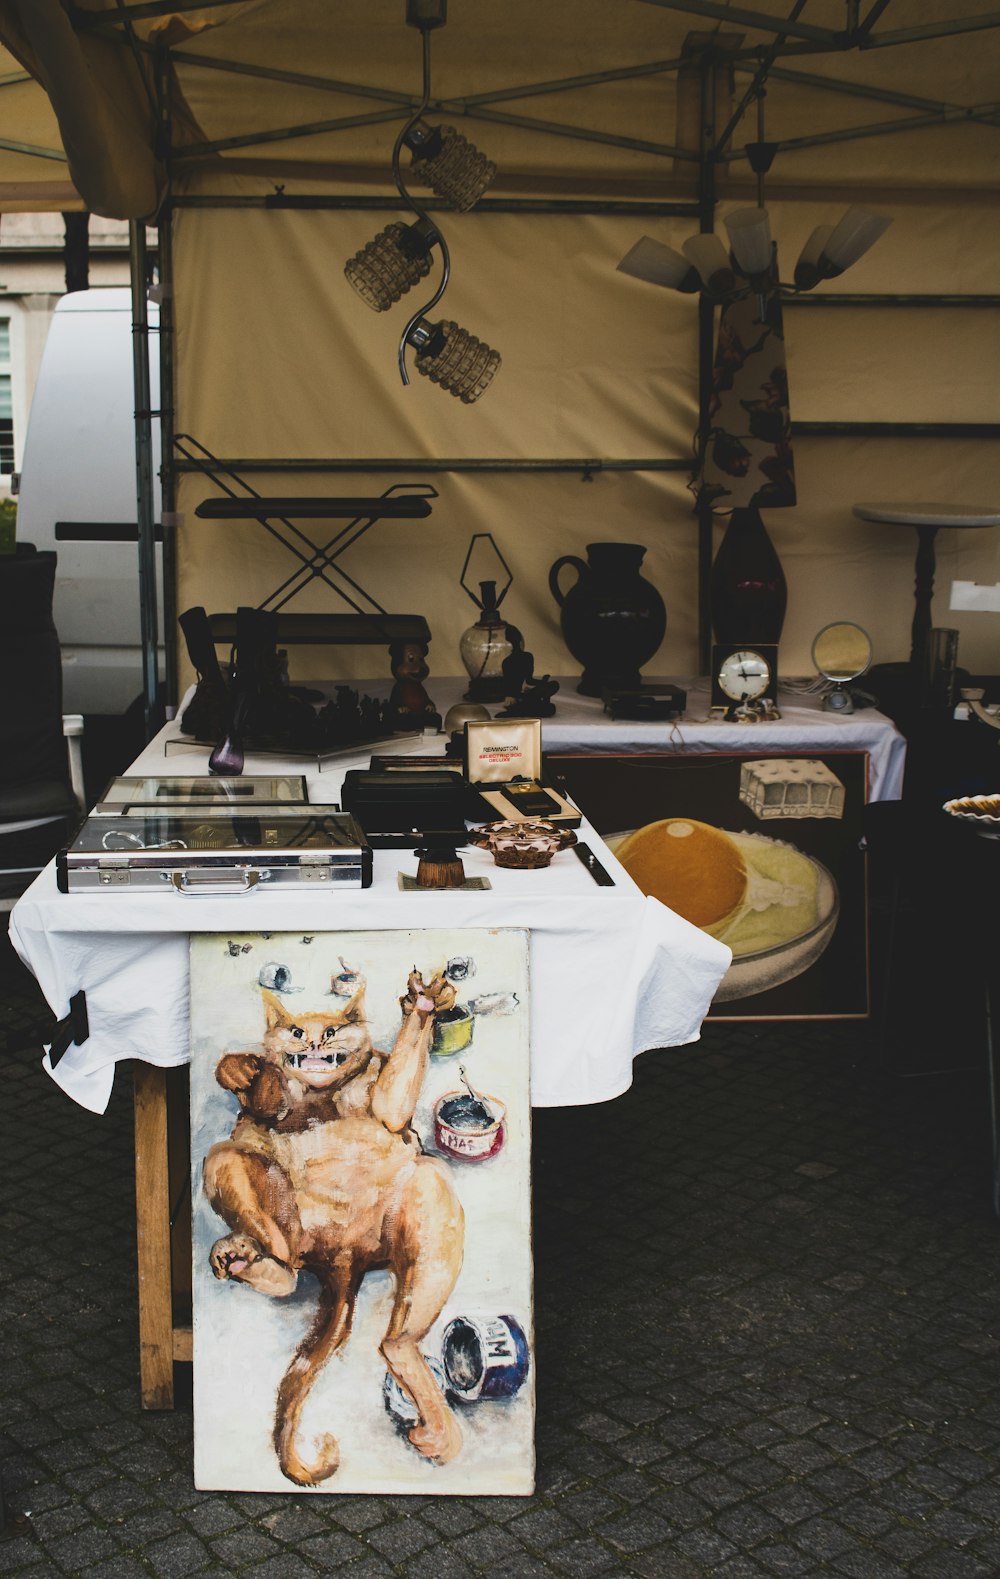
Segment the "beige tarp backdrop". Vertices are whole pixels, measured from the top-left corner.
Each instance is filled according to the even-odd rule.
[[[382,316],[371,313],[343,280],[343,263],[391,214],[197,208],[176,211],[177,426],[222,456],[641,460],[688,455],[697,415],[695,301],[620,276],[614,265],[641,232],[676,245],[698,226],[686,218],[487,212],[440,217],[452,251],[454,278],[440,310],[501,350],[504,367],[482,401],[468,409],[419,378],[404,391],[395,368],[396,340],[419,291]],[[830,292],[998,293],[1000,132],[995,108],[1000,32],[986,28],[884,48],[785,56],[767,86],[767,135],[783,142],[767,191],[785,279],[807,234],[853,199],[890,213],[895,223],[873,251]],[[766,30],[680,11],[635,0],[515,0],[501,8],[451,0],[448,25],[432,40],[434,98],[463,100],[431,118],[454,121],[501,165],[496,194],[694,199],[698,74],[654,69],[677,58],[692,31],[741,33],[749,46],[771,42]],[[236,198],[274,192],[388,196],[391,142],[420,82],[420,38],[403,24],[404,0],[258,0],[136,22],[136,44],[150,82],[149,37],[171,41],[175,193]],[[653,670],[684,675],[696,667],[696,529],[683,473],[428,473],[439,494],[427,524],[380,523],[345,557],[344,566],[390,610],[425,613],[432,627],[431,673],[456,672],[458,635],[475,614],[456,583],[470,534],[491,530],[515,572],[506,607],[544,671],[570,671],[546,577],[553,559],[609,537],[647,545],[646,570],[668,603],[669,631]],[[782,671],[809,673],[811,636],[831,618],[854,618],[872,630],[877,661],[904,657],[909,649],[915,533],[854,520],[851,503],[868,498],[995,504],[1000,495],[998,445],[964,438],[799,438],[794,439],[799,506],[766,516],[790,580]],[[787,308],[786,324],[793,431],[795,421],[1000,422],[996,309]],[[196,521],[193,509],[209,489],[187,477],[181,482],[178,604],[224,609],[263,598],[295,564],[259,527]],[[960,660],[970,668],[1000,669],[1000,618],[948,612],[951,579],[1000,580],[1000,531],[939,533],[936,622],[960,629]],[[25,4],[0,0],[0,34],[56,93],[73,45],[24,27]],[[378,492],[407,473],[252,475],[259,492]],[[89,177],[86,103],[63,105],[58,122],[80,190],[96,209],[109,191],[106,161]],[[384,670],[380,654],[360,649],[294,653],[298,674],[359,676]],[[720,168],[718,230],[727,207],[754,200],[741,144],[755,133],[753,113],[736,134],[733,165]],[[874,35],[951,20],[946,0],[892,0]],[[844,27],[849,8],[835,0],[812,0],[800,16],[802,45],[822,43],[815,29]],[[642,64],[643,76],[503,98],[503,90]],[[132,215],[146,214],[155,160],[130,162]],[[910,129],[828,142],[827,135],[890,123]],[[289,610],[339,607],[316,585]],[[571,140],[567,125],[649,146]],[[733,101],[721,70],[717,126],[724,125]],[[142,98],[132,93],[128,140],[143,121]],[[31,157],[11,152],[13,179],[25,180]],[[823,77],[854,85],[850,95],[823,91]],[[757,12],[787,17],[787,4],[764,0]],[[748,84],[753,58],[736,71],[737,98]],[[275,67],[299,73],[295,85],[272,80]],[[309,123],[311,135],[285,138],[282,129]],[[865,97],[872,88],[897,94],[893,104]],[[135,61],[119,43],[116,70]]]
[[[182,211],[177,226],[180,405],[184,426],[217,454],[256,456],[630,458],[687,455],[696,419],[694,301],[626,278],[614,267],[637,233],[634,216],[464,216],[449,225],[456,268],[448,310],[503,351],[504,363],[494,387],[469,409],[417,378],[404,390],[394,368],[397,314],[375,315],[356,300],[340,264],[380,225],[372,215]],[[344,565],[390,610],[426,612],[434,635],[432,671],[456,672],[458,637],[476,613],[457,585],[471,532],[492,530],[515,574],[506,607],[545,671],[571,671],[546,577],[553,559],[608,537],[647,544],[646,570],[667,601],[669,630],[655,669],[683,675],[696,669],[696,527],[684,474],[598,472],[587,482],[579,474],[432,474],[440,496],[427,524],[381,523],[349,553]],[[989,502],[1000,497],[1000,448],[973,440],[818,438],[796,440],[800,504],[766,514],[789,579],[789,609],[781,651],[784,673],[809,673],[812,636],[829,619],[856,619],[872,632],[878,661],[904,657],[909,650],[915,532],[854,520],[851,503],[872,498]],[[789,309],[786,318],[793,421],[1000,421],[1000,328],[996,314],[956,309]],[[996,291],[997,211],[960,211],[967,250],[957,270],[948,212],[897,202],[892,229],[849,277],[852,291]],[[229,607],[235,586],[253,602],[294,569],[293,559],[257,527],[195,521],[191,512],[207,490],[188,477],[182,487],[180,607],[199,601]],[[962,662],[992,671],[1000,657],[1000,624],[990,616],[947,612],[950,579],[1000,579],[1000,533],[941,532],[935,621],[960,628]],[[248,478],[259,492],[380,492],[396,475]],[[779,247],[791,258],[829,205],[770,204]],[[374,655],[360,651],[293,656],[300,673],[371,674]],[[678,243],[687,232],[682,220],[647,225],[658,238]],[[318,587],[289,608],[330,608],[329,595]]]

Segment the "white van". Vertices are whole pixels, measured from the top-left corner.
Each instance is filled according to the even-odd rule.
[[[63,654],[64,708],[69,713],[122,714],[143,691],[138,564],[131,295],[129,289],[109,288],[72,293],[58,302],[46,342],[28,420],[18,494],[17,539],[58,553],[54,614]],[[159,432],[153,419],[154,518],[160,537]],[[150,339],[151,406],[156,410],[159,399],[158,341],[154,333]],[[162,638],[162,550],[157,548],[160,632]],[[158,307],[149,304],[150,328],[158,326]]]

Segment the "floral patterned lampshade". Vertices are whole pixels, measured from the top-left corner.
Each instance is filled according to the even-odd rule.
[[[696,488],[699,498],[722,510],[759,506],[793,506],[796,502],[785,347],[780,295],[776,291],[763,301],[754,293],[726,303],[721,309],[709,410],[710,424]]]

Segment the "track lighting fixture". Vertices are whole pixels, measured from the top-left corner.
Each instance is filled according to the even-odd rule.
[[[496,166],[459,132],[451,126],[432,127],[419,120],[404,133],[403,143],[412,153],[411,176],[430,187],[435,194],[460,213],[471,209],[491,184],[496,174]]]
[[[422,317],[407,328],[406,343],[414,348],[417,371],[467,404],[477,400],[492,381],[501,361],[500,354],[453,322],[447,320],[431,323]]]
[[[430,272],[432,246],[440,239],[436,228],[428,221],[420,221],[410,226],[397,221],[390,224],[348,261],[344,272],[349,282],[366,303],[376,311],[384,312]]]
[[[501,362],[500,354],[449,319],[431,323],[426,316],[443,295],[450,278],[450,254],[443,234],[409,193],[401,171],[401,153],[405,146],[412,156],[410,175],[429,186],[444,201],[462,213],[471,209],[494,178],[496,166],[451,126],[430,126],[423,118],[430,98],[430,33],[446,20],[446,0],[407,0],[406,21],[421,31],[423,50],[423,91],[421,103],[399,133],[392,154],[393,177],[400,196],[417,217],[415,223],[392,222],[347,262],[344,273],[352,287],[374,311],[384,312],[429,274],[434,247],[439,249],[443,272],[436,292],[411,317],[401,333],[398,349],[398,365],[403,385],[409,384],[406,356],[408,346],[414,350],[417,371],[467,404],[476,401],[492,381]]]

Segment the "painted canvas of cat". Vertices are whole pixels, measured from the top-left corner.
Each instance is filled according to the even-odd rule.
[[[412,1121],[424,1080],[435,1019],[455,1003],[455,988],[437,971],[426,980],[414,966],[400,1000],[402,1022],[389,1053],[374,1048],[365,1009],[365,977],[359,972],[342,973],[330,1008],[298,1012],[274,992],[261,988],[265,1025],[260,1051],[226,1052],[214,1069],[217,1082],[237,1097],[241,1109],[230,1137],[213,1145],[204,1159],[203,1179],[206,1198],[230,1230],[213,1244],[209,1261],[216,1280],[240,1283],[276,1301],[294,1294],[302,1271],[312,1272],[320,1286],[315,1321],[295,1353],[278,1389],[272,1435],[282,1475],[299,1487],[314,1487],[334,1476],[340,1461],[337,1438],[328,1431],[311,1447],[299,1440],[303,1407],[321,1367],[347,1343],[361,1285],[369,1271],[388,1270],[394,1279],[394,1299],[380,1349],[388,1370],[414,1405],[418,1418],[407,1433],[412,1446],[430,1463],[446,1464],[461,1452],[459,1424],[419,1346],[445,1305],[463,1265],[465,1216],[446,1161],[425,1153]]]

